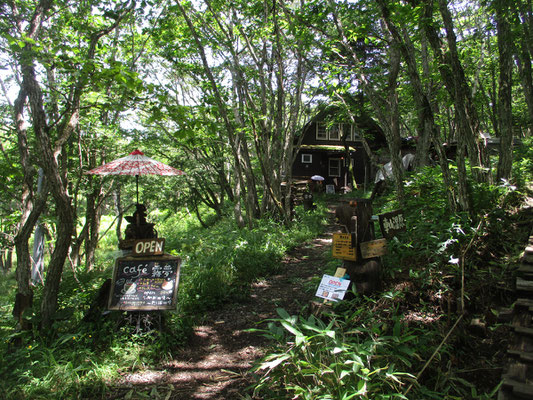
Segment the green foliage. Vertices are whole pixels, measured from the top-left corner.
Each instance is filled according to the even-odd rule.
[[[10,315],[15,284],[14,276],[5,276],[0,285],[0,375],[4,379],[0,390],[0,398],[19,399],[51,399],[104,398],[110,382],[118,379],[120,371],[133,371],[172,357],[175,351],[181,348],[191,334],[200,312],[219,306],[223,302],[245,300],[251,282],[279,270],[279,262],[285,251],[299,243],[315,236],[320,232],[325,220],[326,208],[322,204],[317,211],[310,213],[297,209],[298,222],[290,228],[267,219],[259,221],[254,229],[238,229],[230,219],[220,221],[207,230],[199,227],[195,217],[182,214],[161,213],[151,215],[152,219],[161,221],[160,235],[168,238],[167,249],[183,258],[182,274],[178,294],[179,304],[177,312],[163,312],[163,329],[138,332],[135,324],[125,323],[124,314],[116,312],[100,316],[95,320],[84,320],[103,282],[111,276],[113,238],[105,239],[102,244],[97,264],[101,267],[91,272],[81,270],[65,270],[58,299],[59,310],[56,314],[51,329],[45,334],[40,334],[37,328],[40,321],[39,309],[27,310],[25,317],[33,326],[32,331],[18,332]],[[41,288],[35,287],[35,304],[39,304]]]
[[[513,182],[517,187],[522,188],[532,183],[533,171],[533,137],[522,139],[523,143],[515,150],[512,171]]]
[[[404,371],[416,357],[417,336],[413,335],[399,321],[394,325],[392,335],[387,335],[376,328],[375,322],[369,319],[352,331],[338,329],[355,316],[353,312],[330,316],[329,321],[325,322],[313,316],[307,318],[290,316],[282,309],[278,309],[279,319],[272,320],[264,334],[279,343],[277,350],[267,355],[257,367],[255,371],[261,375],[255,391],[264,398],[339,399],[406,399],[401,388],[412,375]],[[370,328],[365,327],[366,323],[370,323]]]
[[[325,221],[326,207],[322,206],[316,212],[306,212],[297,206],[296,215],[297,221],[290,228],[269,219],[259,220],[253,229],[239,229],[233,220],[224,219],[207,229],[194,228],[179,236],[177,253],[183,256],[184,262],[182,272],[183,289],[180,293],[180,308],[186,312],[195,312],[213,307],[237,295],[246,294],[245,288],[253,281],[278,272],[281,258],[286,251],[296,245],[317,235]]]
[[[498,389],[498,367],[502,362],[497,350],[507,329],[491,317],[497,304],[508,306],[513,299],[505,297],[509,290],[502,287],[502,282],[510,282],[512,267],[516,262],[529,232],[519,228],[524,217],[518,207],[527,188],[518,182],[531,182],[532,176],[529,163],[516,161],[513,183],[505,182],[496,185],[469,183],[474,207],[473,217],[466,213],[450,213],[439,167],[427,167],[408,176],[406,184],[406,202],[403,208],[408,230],[388,242],[388,254],[383,257],[385,291],[366,298],[355,294],[352,299],[336,304],[319,318],[312,316],[290,316],[283,310],[278,311],[280,318],[268,321],[268,328],[258,330],[276,343],[254,370],[257,376],[256,394],[265,399],[285,398],[324,399],[432,398],[437,399],[461,398],[484,399],[493,398]],[[470,315],[475,315],[488,326],[483,344],[464,324],[458,326],[423,374],[407,393],[407,388],[433,353],[458,315],[463,272],[465,276],[465,307]],[[374,203],[374,213],[393,211],[399,206],[390,192]],[[486,368],[486,378],[481,378],[474,373],[480,364]],[[528,153],[528,149],[518,149],[516,154]]]

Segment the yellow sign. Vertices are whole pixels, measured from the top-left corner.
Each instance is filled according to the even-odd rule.
[[[356,261],[357,257],[356,249],[352,247],[352,241],[351,234],[335,233],[333,235],[333,241],[332,256],[335,258],[352,261]]]
[[[386,239],[380,239],[371,241],[367,242],[360,243],[361,254],[364,259],[382,256],[382,255],[386,254],[387,247],[386,246],[387,244]]]

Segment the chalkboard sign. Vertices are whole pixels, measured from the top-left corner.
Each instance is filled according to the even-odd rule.
[[[167,310],[176,308],[176,298],[180,272],[180,258],[168,255],[163,255],[143,258],[135,257],[123,257],[116,260],[108,306],[109,310]]]

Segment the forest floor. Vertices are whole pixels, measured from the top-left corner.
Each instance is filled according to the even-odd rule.
[[[194,334],[185,347],[176,354],[173,360],[167,361],[154,368],[141,369],[136,372],[124,372],[122,379],[111,385],[108,399],[132,399],[143,398],[173,400],[182,399],[207,399],[211,400],[244,398],[247,388],[254,382],[249,370],[265,353],[269,341],[258,333],[246,332],[252,328],[266,328],[266,319],[278,317],[276,309],[283,308],[291,314],[298,314],[302,309],[310,307],[313,302],[319,300],[309,288],[317,278],[323,276],[327,252],[331,250],[332,233],[340,230],[340,226],[336,225],[332,209],[329,224],[322,235],[294,249],[285,256],[281,272],[253,284],[249,301],[228,305],[201,317],[202,323],[194,328]]]
[[[124,371],[121,379],[109,385],[108,399],[132,399],[197,400],[244,399],[253,392],[254,376],[249,371],[266,353],[270,341],[259,333],[247,331],[253,328],[266,328],[268,319],[277,317],[276,308],[284,308],[290,315],[303,314],[321,301],[314,296],[320,277],[325,273],[332,242],[332,233],[340,231],[341,227],[334,222],[334,205],[330,205],[330,222],[322,235],[290,251],[283,260],[283,267],[280,273],[255,283],[247,301],[227,304],[220,309],[198,317],[200,322],[194,329],[193,335],[183,349],[177,351],[172,359],[155,366],[145,366],[133,371]],[[507,324],[498,322],[491,313],[498,307],[509,307],[512,302],[513,293],[512,284],[502,282],[496,289],[485,282],[470,282],[471,302],[476,304],[461,325],[460,333],[455,334],[452,340],[455,354],[450,355],[449,367],[457,379],[466,379],[474,385],[489,391],[500,381],[509,340],[510,330]],[[487,257],[493,257],[491,250],[501,247],[502,240],[513,241],[519,247],[526,241],[533,223],[533,194],[517,212],[508,232],[498,232],[483,238],[480,251]],[[431,303],[431,296],[420,288],[415,288],[407,274],[386,283],[406,293],[405,309],[407,322],[415,323],[424,299]],[[486,314],[481,325],[475,324],[474,311],[479,315]]]

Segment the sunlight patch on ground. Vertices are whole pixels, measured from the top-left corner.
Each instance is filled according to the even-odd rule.
[[[407,322],[414,322],[426,324],[437,322],[437,321],[443,316],[438,314],[434,313],[412,311],[407,314],[404,315],[404,320]]]
[[[205,338],[209,336],[214,334],[214,330],[211,327],[207,326],[199,326],[194,329],[196,335],[200,337]]]
[[[272,286],[265,280],[259,280],[261,281],[254,282],[252,285],[252,287],[257,288],[266,288]]]

